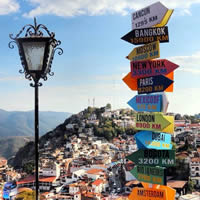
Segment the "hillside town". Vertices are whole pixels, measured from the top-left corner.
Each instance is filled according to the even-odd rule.
[[[130,109],[116,110],[111,111],[110,105],[102,108],[100,115],[96,113],[95,109],[88,108],[89,112],[81,112],[76,115],[76,119],[77,123],[69,120],[65,127],[64,133],[72,132],[77,134],[72,134],[64,137],[63,145],[57,145],[56,148],[52,148],[55,141],[46,140],[39,153],[40,158],[39,169],[40,199],[53,200],[93,200],[128,199],[128,196],[134,187],[142,187],[141,183],[129,172],[134,168],[134,163],[126,159],[126,156],[137,150],[136,142],[132,134],[127,134],[125,130],[134,129],[135,123],[135,117],[134,113],[130,112]],[[192,123],[187,119],[175,120],[174,134],[172,140],[176,150],[176,167],[168,170],[167,175],[167,185],[176,190],[176,199],[194,199],[200,195],[200,123]],[[34,169],[14,168],[10,166],[5,158],[0,158],[0,198],[3,198],[3,190],[7,182],[15,181],[18,191],[31,191],[35,186],[35,182]],[[94,125],[98,127],[102,119],[110,120],[124,131],[120,134],[115,136],[110,140],[96,135],[94,129]],[[17,199],[17,194],[10,192],[10,199]],[[34,158],[23,164],[27,166],[34,162]],[[168,115],[176,115],[172,113]]]

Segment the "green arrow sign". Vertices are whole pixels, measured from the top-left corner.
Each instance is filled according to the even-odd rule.
[[[163,185],[165,184],[164,173],[164,168],[158,167],[141,166],[136,166],[131,170],[131,174],[138,180],[142,182],[145,182],[155,184]]]
[[[161,131],[171,124],[165,117],[163,114],[158,112],[159,113],[154,112],[156,113],[137,113],[136,118],[136,126],[135,128],[139,130],[159,131],[159,132]]]
[[[167,167],[174,166],[175,164],[175,150],[163,150],[145,149],[141,149],[137,151],[126,157],[128,159],[135,163],[137,165],[156,166],[160,166]]]

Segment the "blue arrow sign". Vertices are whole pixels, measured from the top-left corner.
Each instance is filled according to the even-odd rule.
[[[167,150],[172,149],[171,139],[171,135],[166,133],[162,133],[147,131],[141,131],[134,135],[139,150],[140,149],[152,149]]]
[[[161,92],[165,91],[174,81],[162,75],[158,75],[156,76],[151,76],[142,78],[138,78],[137,80],[138,94],[150,93]]]
[[[138,95],[134,96],[130,101],[129,99],[128,105],[132,107],[135,111],[140,112],[145,112],[143,111],[150,112],[164,112],[162,111],[167,109],[163,108],[166,106],[164,105],[163,104],[163,95],[161,94],[149,94],[147,95]]]

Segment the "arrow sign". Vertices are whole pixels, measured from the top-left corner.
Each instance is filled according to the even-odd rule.
[[[139,149],[158,149],[163,150],[172,149],[171,139],[171,135],[166,133],[153,132],[149,131],[141,131],[136,134],[135,135],[134,137],[136,140],[137,145]]]
[[[150,112],[165,112],[167,111],[168,103],[169,103],[165,94],[166,93],[159,93],[161,94],[156,94],[138,95],[134,96],[131,100],[128,101],[128,105],[132,107],[136,112],[145,112],[143,111]]]
[[[162,189],[166,190],[167,195],[167,199],[170,200],[174,200],[175,198],[176,190],[168,186],[161,185],[151,184],[152,188],[155,189]],[[150,184],[149,184],[145,182],[141,182],[144,188],[148,189]]]
[[[155,60],[139,61],[133,61],[130,63],[131,67],[131,73],[132,77],[138,78],[151,76],[162,75],[166,75],[173,71],[180,66],[176,65],[178,64],[172,63],[172,62],[165,59],[159,59]]]
[[[169,42],[168,29],[168,27],[166,26],[164,27],[154,27],[139,29],[135,29],[131,31],[125,35],[120,39],[122,39],[126,41],[135,45],[151,43],[152,42],[158,41],[161,43],[165,42]]]
[[[135,129],[140,130],[160,131],[161,131],[171,124],[166,118],[163,114],[158,112],[159,113],[153,112],[155,113],[137,113],[136,118],[136,125]]]
[[[141,28],[151,27],[161,23],[166,14],[167,14],[168,8],[167,8],[162,4],[159,2],[157,2],[155,3],[137,11],[133,13],[132,14],[132,29],[136,29]],[[166,23],[167,23],[168,19],[167,22],[165,19]]]
[[[142,78],[138,78],[137,80],[138,94],[151,93],[162,92],[166,90],[174,81],[162,75],[158,75],[156,76],[151,76]]]
[[[137,47],[132,50],[126,58],[132,61],[139,61],[152,59],[161,57],[160,56],[160,48],[159,41],[154,41],[156,42],[149,43],[142,46]]]
[[[131,193],[128,197],[129,200],[166,200],[166,190],[162,189],[154,189],[148,188],[148,189],[136,187],[134,188],[133,189]]]
[[[137,84],[137,79],[139,79],[131,76],[131,72],[130,72],[122,79],[127,86],[132,90],[136,90],[138,89]],[[166,77],[172,80],[174,80],[174,73],[173,71],[168,74],[164,76],[166,76]],[[171,84],[165,91],[165,92],[169,92],[173,91],[173,84]]]
[[[151,166],[157,166],[166,167],[175,166],[175,150],[163,150],[145,149],[141,149],[137,151],[126,157],[128,159],[135,163],[136,165]]]
[[[156,167],[142,166],[136,166],[130,171],[133,176],[139,181],[141,181],[150,183],[155,184],[159,184],[163,185],[165,183],[164,176],[164,168],[160,167]]]

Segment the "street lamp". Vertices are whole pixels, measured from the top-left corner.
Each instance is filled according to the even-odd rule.
[[[64,51],[60,48],[56,47],[62,43],[60,41],[55,39],[55,33],[51,32],[42,24],[37,24],[35,17],[34,19],[34,25],[28,24],[23,27],[19,33],[14,37],[12,33],[8,36],[13,40],[9,44],[9,48],[13,49],[14,47],[13,43],[17,44],[22,65],[23,69],[19,70],[20,73],[24,73],[26,79],[34,82],[29,85],[35,88],[35,172],[36,200],[38,200],[39,188],[39,175],[38,171],[39,163],[39,151],[38,153],[39,145],[39,116],[38,109],[39,111],[38,100],[38,87],[43,85],[38,81],[42,78],[45,82],[47,79],[47,75],[53,76],[55,74],[51,70],[51,66],[55,52],[57,49],[60,56]],[[20,35],[25,31],[25,36],[20,38]],[[44,30],[47,36],[44,36]]]

